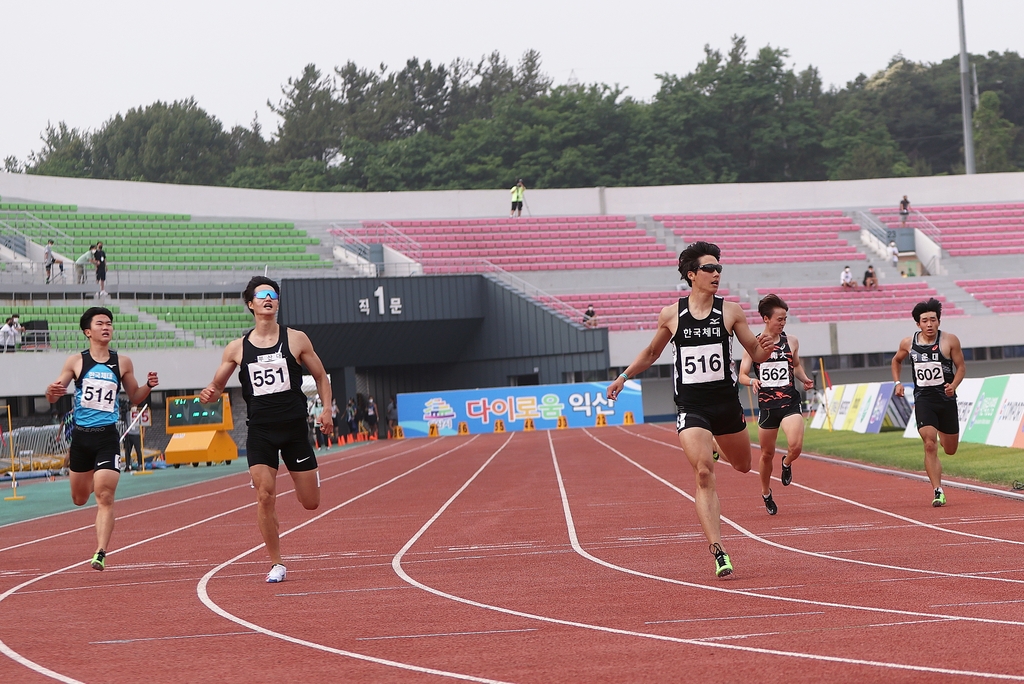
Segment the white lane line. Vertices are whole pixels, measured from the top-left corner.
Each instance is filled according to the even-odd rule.
[[[914,573],[931,577],[970,579],[1017,584],[1024,584],[1024,580],[999,577],[982,576],[975,573],[954,573],[878,563],[850,558],[839,557],[789,546],[770,540],[754,533],[723,515],[720,520],[748,538],[778,549],[812,557],[838,562],[903,572]],[[582,429],[583,433],[588,435],[593,440],[654,479],[660,482],[692,502],[695,501],[693,496],[655,473],[590,433],[587,429]]]
[[[530,632],[539,631],[535,628],[495,630],[479,631],[459,632],[424,634],[369,637],[356,638],[357,641],[387,640],[396,639],[408,639],[438,637],[477,635],[511,633]]]
[[[193,487],[244,474],[237,472],[231,472],[223,475],[195,482],[188,483],[155,491],[142,493],[118,499],[119,502],[124,502],[136,499],[186,488]],[[95,508],[95,503],[89,505],[43,515],[28,519],[11,522],[0,525],[0,529],[32,522],[52,517],[69,514],[81,510],[86,509]],[[359,455],[363,455],[363,453],[345,455],[341,458],[335,459],[330,459],[327,463],[337,463]],[[1,552],[7,549],[0,549]],[[232,486],[230,489],[237,488]]]
[[[790,486],[798,488],[885,516],[890,517],[914,525],[941,532],[980,540],[1017,545],[1024,545],[1024,541],[1013,540],[970,533],[936,525],[881,509],[804,485],[794,481]],[[673,445],[638,434],[623,430],[628,434],[668,447]],[[872,470],[889,474],[894,472],[876,468]],[[839,463],[844,463],[833,459],[824,459],[830,462]],[[996,490],[987,490],[987,493],[996,493]],[[584,429],[586,433],[596,440],[588,431]],[[757,447],[756,443],[751,445]],[[772,479],[778,481],[774,476]]]
[[[116,554],[171,535],[241,511],[256,505],[254,501],[179,527],[108,552],[108,556]],[[2,640],[0,640],[0,652],[25,667],[38,673],[68,684],[84,684],[77,680],[49,669],[23,656],[12,649]],[[87,565],[90,561],[86,560],[51,571],[26,581],[3,592],[0,596],[0,602],[25,587],[47,578],[78,567]],[[332,479],[390,459],[401,454],[395,454],[329,477],[324,480]],[[291,493],[294,489],[279,492],[278,497]],[[413,469],[417,469],[440,457],[436,457]],[[477,437],[473,437],[462,445],[467,444]],[[417,447],[404,453],[421,448]],[[369,491],[375,491],[379,486]]]
[[[201,601],[213,612],[230,621],[270,637],[325,652],[396,668],[468,681],[484,682],[488,684],[506,684],[494,680],[399,662],[335,648],[322,644],[309,641],[271,630],[243,619],[223,609],[210,598],[207,588],[210,580],[222,569],[250,554],[263,548],[263,543],[224,562],[207,573],[200,581],[197,587],[197,593]],[[282,533],[282,537],[302,528],[347,505],[382,488],[475,441],[480,435],[475,435],[468,440],[460,441],[459,445],[332,508]],[[499,449],[499,453],[516,433],[512,432]]]
[[[497,456],[497,451],[467,480],[411,538],[393,558],[392,566],[397,575],[410,584],[434,595],[456,602],[500,613],[548,623],[580,628],[605,633],[712,648],[852,665],[864,665],[889,669],[971,676],[986,678],[1024,681],[1024,676],[1008,675],[844,658],[710,642],[616,628],[535,614],[485,603],[452,594],[420,582],[409,575],[402,565],[403,557],[434,523]],[[599,564],[618,570],[641,576],[646,574],[612,565],[587,553],[579,544],[568,501],[555,453],[550,431],[547,435],[571,545],[578,554]],[[678,581],[674,583],[705,589],[713,588]],[[649,575],[653,579],[666,579]],[[726,590],[729,594],[735,590]]]
[[[249,631],[239,632],[219,633],[188,635],[172,636],[141,638],[98,641],[89,642],[90,645],[117,644],[124,644],[140,642],[189,639],[216,637],[244,635],[255,635],[256,632]]]
[[[660,624],[687,623],[749,619],[760,619],[786,617],[813,615],[824,615],[825,611],[807,611],[809,612],[786,613],[761,614],[737,616],[713,617],[651,621],[647,621],[643,624]]]
[[[231,491],[248,487],[248,482],[207,493],[123,515],[116,517],[115,522],[123,521],[141,515],[158,511],[192,502]],[[95,524],[91,523],[83,526],[1,548],[0,553],[43,542],[78,532],[93,529]],[[223,478],[243,475],[243,473],[233,473],[222,477],[154,492],[150,492],[117,500],[122,502],[146,496],[150,496],[183,488],[195,486]],[[60,514],[50,514],[28,520],[8,524],[11,525],[25,523]],[[95,508],[95,503],[83,507],[61,512],[68,513],[78,510]],[[332,459],[329,463],[333,465],[351,457],[346,457],[339,459]],[[282,472],[278,477],[285,476]]]
[[[1011,604],[1024,603],[1024,599],[1019,600],[1010,600],[990,601],[968,602],[945,604],[932,604],[932,607],[962,607],[967,606],[988,605]]]

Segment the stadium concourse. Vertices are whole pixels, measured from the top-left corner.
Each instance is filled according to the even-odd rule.
[[[78,283],[73,262],[102,240],[110,266],[104,303],[117,309],[117,344],[159,367],[165,391],[201,388],[222,345],[243,332],[250,321],[237,297],[250,275],[265,272],[280,280],[367,280],[479,273],[571,327],[583,329],[584,310],[594,306],[593,327],[607,335],[605,367],[530,363],[540,383],[605,379],[627,365],[649,339],[661,307],[686,294],[676,270],[676,256],[688,242],[702,238],[723,247],[722,295],[744,308],[750,325],[758,328],[757,301],[770,291],[790,302],[789,331],[799,337],[804,358],[822,358],[834,380],[885,380],[889,356],[913,325],[908,313],[914,302],[934,296],[944,303],[944,328],[961,335],[968,358],[998,372],[1016,372],[1024,349],[1024,309],[1017,264],[1024,243],[1015,237],[1024,221],[1024,193],[1013,175],[755,185],[533,190],[522,219],[504,218],[500,191],[446,191],[397,194],[276,192],[50,178],[0,173],[0,312],[18,313],[33,326],[22,335],[23,349],[41,352],[0,357],[0,396],[12,397],[19,419],[43,410],[31,383],[54,371],[52,354],[78,348],[77,314],[96,301],[92,267],[85,263],[85,283]],[[645,411],[655,416],[671,414],[667,355],[645,375]],[[388,397],[398,389],[355,365],[349,378],[352,389]],[[47,285],[41,259],[46,239],[55,239],[54,254],[66,269]],[[362,314],[390,304],[369,285],[359,299]],[[908,192],[915,203],[909,222],[900,221],[895,201]],[[869,262],[879,276],[877,290],[858,285]],[[839,288],[840,271],[849,265],[858,288]],[[889,262],[889,242],[899,245],[898,264]],[[532,382],[529,367],[506,376]]]

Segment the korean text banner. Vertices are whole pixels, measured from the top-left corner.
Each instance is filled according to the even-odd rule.
[[[600,414],[608,425],[623,425],[625,412],[631,412],[636,423],[643,423],[641,381],[629,380],[616,400],[606,399],[607,382],[492,388],[399,394],[397,400],[399,423],[407,438],[428,436],[431,424],[435,424],[440,435],[457,435],[459,423],[465,422],[471,434],[495,432],[495,421],[502,420],[506,431],[522,431],[527,418],[532,420],[536,430],[557,428],[559,416],[564,416],[568,427],[595,427]]]

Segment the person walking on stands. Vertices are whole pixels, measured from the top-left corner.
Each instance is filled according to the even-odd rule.
[[[512,204],[511,207],[510,217],[521,217],[525,194],[526,189],[522,179],[518,179],[515,185],[511,189]]]
[[[66,394],[69,384],[74,380],[77,386],[74,394],[73,427],[68,460],[72,501],[77,507],[88,503],[90,494],[95,494],[97,509],[95,525],[98,547],[90,561],[92,568],[102,571],[105,567],[105,558],[114,526],[113,507],[120,471],[125,469],[117,426],[118,416],[118,393],[122,387],[132,405],[138,405],[145,401],[159,382],[157,372],[148,372],[146,383],[140,387],[134,376],[134,367],[130,358],[110,349],[113,332],[113,314],[105,307],[91,307],[80,317],[80,327],[89,343],[89,349],[68,357],[57,379],[46,388],[46,398],[52,404]]]
[[[899,204],[899,211],[901,227],[905,226],[910,213],[910,202],[905,194]]]
[[[775,347],[769,336],[755,337],[747,325],[745,315],[738,304],[726,301],[717,294],[722,270],[719,246],[706,242],[695,242],[686,247],[679,256],[679,272],[691,287],[689,295],[662,309],[654,339],[607,389],[607,396],[614,400],[627,381],[645,371],[659,359],[666,345],[672,342],[674,392],[677,411],[676,427],[681,446],[694,472],[696,483],[696,512],[715,562],[715,573],[719,578],[733,573],[732,561],[721,545],[721,513],[714,472],[714,444],[735,470],[744,474],[750,470],[751,446],[739,397],[732,347],[733,335],[757,364],[767,361]]]
[[[788,305],[776,294],[770,294],[759,300],[758,311],[766,325],[758,337],[772,340],[773,348],[769,360],[755,365],[748,353],[744,352],[739,374],[739,384],[751,386],[756,394],[759,411],[758,426],[758,438],[761,450],[759,469],[762,498],[768,513],[773,516],[779,511],[772,494],[771,478],[779,428],[781,427],[787,439],[787,452],[781,461],[781,481],[784,487],[792,483],[792,464],[801,455],[804,430],[800,396],[794,381],[799,381],[804,390],[811,390],[815,383],[807,377],[798,354],[799,344],[795,337],[787,335],[784,331],[788,315]]]
[[[148,407],[142,408],[135,406],[132,413],[129,413],[128,422],[130,426],[125,434],[124,445],[125,470],[133,470],[132,465],[132,451],[134,451],[137,457],[137,466],[136,470],[142,470],[143,466],[143,456],[141,438],[141,427],[142,419],[134,422],[134,418],[143,410],[149,411]]]
[[[934,492],[932,506],[941,507],[947,503],[941,484],[942,467],[938,455],[938,443],[947,455],[954,455],[958,449],[959,433],[959,419],[956,390],[966,375],[964,358],[960,342],[956,335],[940,332],[941,302],[931,298],[915,305],[911,313],[920,330],[913,335],[903,339],[891,363],[892,377],[896,384],[895,395],[902,397],[905,391],[900,379],[903,362],[909,356],[911,360],[915,402],[914,409],[919,433],[924,445],[926,471]]]
[[[332,391],[325,369],[306,334],[279,324],[277,318],[280,302],[280,286],[265,276],[254,276],[243,293],[244,304],[255,319],[255,326],[241,338],[228,343],[213,380],[200,394],[201,401],[210,403],[220,396],[235,369],[239,368],[238,377],[247,406],[247,457],[250,475],[257,494],[257,522],[272,564],[265,582],[274,583],[286,580],[286,568],[282,561],[276,504],[279,457],[285,463],[293,482],[297,499],[306,510],[316,510],[320,503],[320,482],[316,457],[307,437],[307,401],[301,387],[304,366],[314,379],[323,407],[316,422],[322,433],[329,434],[333,428],[331,412]]]

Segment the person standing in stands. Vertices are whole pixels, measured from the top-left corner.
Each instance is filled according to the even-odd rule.
[[[76,284],[85,284],[86,280],[85,271],[86,265],[94,263],[94,253],[96,248],[95,244],[90,245],[89,250],[76,259],[75,264]]]
[[[219,398],[233,372],[238,368],[243,397],[247,405],[247,459],[252,483],[257,492],[257,523],[272,563],[265,582],[276,583],[286,580],[286,568],[282,561],[276,505],[279,459],[285,463],[293,482],[296,497],[305,510],[316,510],[320,504],[320,482],[316,457],[307,435],[307,399],[302,390],[303,365],[314,379],[323,408],[316,420],[322,433],[329,434],[333,428],[330,407],[332,391],[328,376],[307,335],[278,323],[280,288],[276,282],[264,276],[254,276],[243,293],[244,304],[255,319],[255,326],[241,338],[228,343],[213,380],[200,394],[200,400],[208,404]]]
[[[96,281],[99,288],[98,296],[106,296],[105,285],[107,266],[107,261],[106,254],[104,250],[102,242],[97,242],[95,251],[93,253],[93,262],[96,267]]]
[[[124,444],[124,448],[125,470],[133,470],[132,465],[132,450],[137,456],[137,460],[138,464],[136,470],[142,470],[143,466],[143,458],[141,438],[141,425],[143,418],[133,423],[134,418],[143,410],[149,411],[148,406],[144,409],[136,405],[126,418],[130,426],[125,435]]]
[[[0,353],[15,352],[17,348],[21,332],[25,329],[19,323],[17,315],[9,317],[0,329]]]
[[[64,273],[64,267],[63,262],[56,259],[53,253],[54,240],[50,239],[44,249],[44,264],[46,276],[46,284],[51,283],[51,276],[52,266],[56,263],[59,265],[60,273]]]
[[[526,189],[522,179],[520,178],[510,191],[512,200],[510,217],[521,217],[525,194]]]
[[[386,417],[388,422],[389,436],[393,436],[395,428],[397,427],[398,423],[397,403],[396,398],[392,395],[386,408]]]
[[[769,336],[755,337],[739,304],[726,301],[718,294],[722,266],[719,262],[721,251],[717,245],[701,241],[688,245],[678,257],[679,272],[692,288],[689,295],[662,309],[654,338],[607,389],[608,399],[616,398],[626,381],[644,372],[658,360],[667,344],[672,343],[674,391],[677,414],[676,427],[680,444],[693,470],[696,482],[695,504],[698,518],[714,559],[716,577],[725,577],[733,573],[731,559],[722,547],[720,502],[716,491],[714,444],[736,472],[749,473],[751,461],[751,445],[739,399],[732,340],[736,338],[757,364],[768,360],[775,346]]]
[[[956,390],[966,375],[964,357],[959,339],[951,333],[942,334],[939,328],[942,304],[938,300],[931,298],[915,305],[911,313],[920,330],[913,335],[903,339],[891,363],[892,377],[896,384],[895,395],[903,397],[905,391],[900,379],[903,362],[909,355],[911,359],[915,401],[914,409],[918,430],[924,444],[925,468],[934,492],[932,506],[941,507],[947,503],[941,484],[942,467],[938,455],[939,443],[948,456],[957,452],[960,430]]]
[[[769,361],[755,365],[748,353],[744,352],[739,373],[739,383],[751,387],[756,394],[759,411],[758,424],[758,436],[761,452],[759,471],[763,501],[769,515],[775,515],[778,511],[770,485],[778,434],[780,427],[787,438],[787,450],[781,461],[781,481],[784,487],[792,483],[792,464],[801,455],[804,432],[804,423],[796,380],[805,391],[814,388],[814,382],[807,377],[798,354],[799,344],[796,337],[788,336],[784,331],[788,315],[788,306],[777,294],[770,294],[759,300],[758,311],[766,325],[758,337],[768,337],[774,345]]]
[[[898,268],[899,262],[899,250],[895,242],[896,241],[890,241],[888,248],[888,253],[891,265],[895,268]]]
[[[131,359],[110,349],[113,332],[113,313],[103,307],[91,307],[80,317],[80,327],[89,343],[89,349],[68,357],[57,379],[46,388],[46,397],[51,405],[67,394],[67,388],[74,379],[77,386],[74,394],[73,429],[68,460],[72,501],[77,506],[84,506],[94,493],[97,509],[95,524],[98,546],[90,562],[92,569],[103,571],[105,567],[105,558],[114,526],[113,504],[123,462],[117,423],[119,417],[118,394],[122,387],[133,405],[142,404],[158,384],[157,372],[148,372],[146,384],[139,386]]]
[[[905,226],[910,213],[910,202],[905,194],[899,204],[899,211],[901,227]]]

